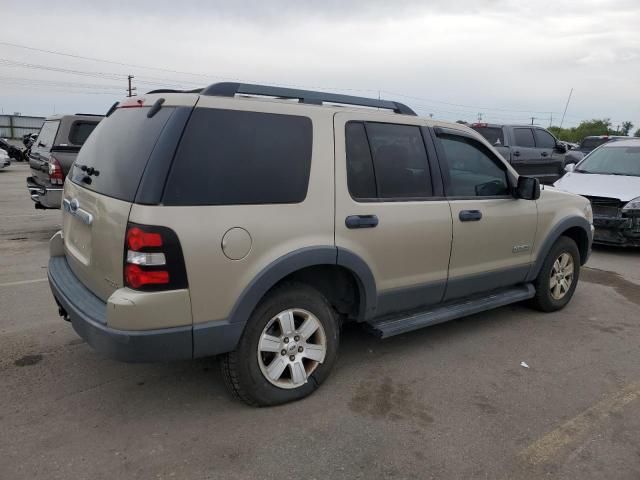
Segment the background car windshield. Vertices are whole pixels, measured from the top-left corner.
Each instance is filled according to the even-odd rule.
[[[585,173],[610,174],[617,175],[640,176],[640,142],[637,146],[626,146],[604,147],[594,152],[590,155],[578,166],[577,171]]]
[[[582,142],[580,148],[585,149],[594,149],[599,146],[609,141],[609,138],[585,138]]]

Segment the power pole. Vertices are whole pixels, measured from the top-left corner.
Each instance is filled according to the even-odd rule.
[[[549,127],[551,127],[553,123],[553,112],[550,112],[550,116]]]
[[[572,95],[573,89],[574,88],[571,88],[570,93],[567,100],[560,124],[560,128],[562,128],[562,127],[567,109]]]
[[[532,117],[534,116],[530,117],[531,119],[531,125],[534,125],[534,121],[536,118],[537,117]]]
[[[482,119],[483,113],[479,112],[477,115],[478,122],[482,122]]]
[[[136,87],[132,87],[132,79],[135,78],[133,75],[128,75],[128,95],[126,96],[130,97],[134,96],[134,93],[133,93],[136,89]]]

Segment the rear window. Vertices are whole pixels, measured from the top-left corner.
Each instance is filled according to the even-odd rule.
[[[499,127],[490,127],[476,126],[472,126],[472,128],[482,135],[489,143],[495,146],[504,145],[504,138],[503,129]]]
[[[580,146],[581,149],[585,149],[592,150],[605,143],[609,141],[609,138],[585,138],[582,142]]]
[[[216,205],[298,203],[305,199],[309,181],[312,150],[312,123],[309,117],[217,109],[198,108],[193,112],[177,151],[167,183],[163,203],[167,205]]]
[[[49,150],[52,146],[56,137],[60,122],[57,120],[53,121],[46,121],[43,125],[35,142],[32,149],[34,152],[40,150]]]
[[[75,145],[83,145],[92,131],[93,131],[98,124],[97,122],[79,121],[75,121],[71,126],[69,133],[69,142]]]
[[[71,178],[73,182],[98,193],[129,202],[133,201],[145,167],[163,128],[175,109],[170,107],[163,107],[151,118],[147,118],[148,108],[119,108],[110,116],[99,123],[82,147],[74,164]],[[88,176],[81,166],[94,168],[99,173]]]

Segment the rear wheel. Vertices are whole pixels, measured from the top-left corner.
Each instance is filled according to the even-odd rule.
[[[544,262],[540,272],[534,283],[536,294],[532,301],[533,306],[541,311],[550,312],[564,308],[572,298],[578,281],[580,270],[580,255],[577,245],[572,239],[562,236],[553,246]]]
[[[222,369],[226,384],[233,394],[249,405],[262,406],[281,404],[302,398],[313,392],[328,375],[336,360],[339,338],[339,332],[335,312],[321,293],[310,287],[300,284],[288,284],[277,288],[263,300],[252,315],[236,350],[224,356],[222,360]]]

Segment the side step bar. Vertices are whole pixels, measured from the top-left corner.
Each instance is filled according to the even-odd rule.
[[[491,309],[532,298],[535,294],[535,288],[530,283],[494,292],[486,296],[463,300],[459,302],[433,308],[433,309],[407,316],[379,320],[367,322],[372,332],[381,338],[386,338],[425,327],[481,312]]]

